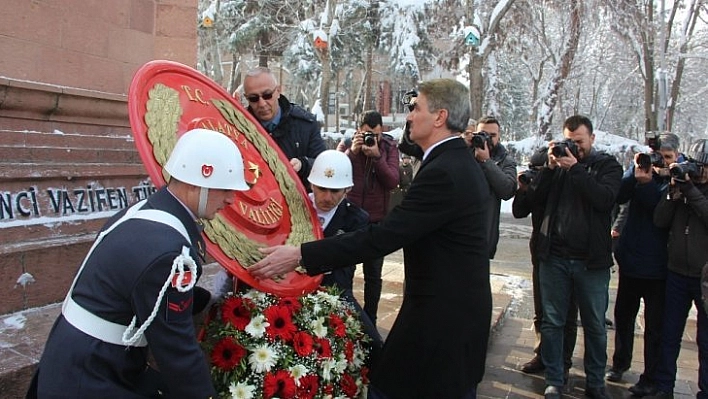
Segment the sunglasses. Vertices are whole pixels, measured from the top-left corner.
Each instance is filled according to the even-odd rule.
[[[252,94],[245,96],[247,100],[251,103],[255,103],[259,101],[261,97],[262,98],[267,101],[268,100],[272,99],[274,95],[276,90],[274,89],[275,90],[267,91],[265,92],[259,95],[260,94]]]

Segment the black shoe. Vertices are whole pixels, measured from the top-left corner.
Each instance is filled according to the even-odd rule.
[[[529,361],[521,366],[520,370],[524,373],[531,374],[535,374],[541,372],[545,370],[545,366],[542,361],[540,356],[536,356]]]
[[[556,386],[548,385],[545,390],[544,393],[544,399],[561,399],[562,397],[562,388]]]
[[[605,388],[606,387],[597,387],[595,388],[586,388],[585,391],[585,396],[586,396],[592,399],[612,399],[612,398],[607,392]]]
[[[608,370],[605,375],[606,380],[609,381],[614,382],[618,382],[622,380],[623,373],[627,370],[623,370],[617,369],[613,367]]]
[[[654,395],[657,393],[658,389],[655,385],[649,382],[643,381],[641,379],[638,383],[629,387],[628,390],[634,395],[632,396],[642,397]]]

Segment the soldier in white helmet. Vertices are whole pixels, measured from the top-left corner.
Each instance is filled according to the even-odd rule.
[[[45,398],[143,398],[163,395],[170,398],[207,398],[215,396],[207,361],[196,339],[192,313],[196,297],[194,285],[201,274],[204,244],[197,222],[199,218],[211,219],[221,209],[232,203],[235,190],[247,190],[242,157],[233,141],[221,133],[203,129],[195,129],[181,135],[164,168],[171,176],[169,184],[147,199],[116,215],[104,226],[85,259],[67,295],[62,310],[49,336],[38,368],[27,396]],[[148,365],[149,353],[153,356],[158,375]],[[147,388],[160,385],[162,392],[152,391]]]
[[[346,194],[353,186],[351,161],[345,153],[334,150],[327,150],[318,155],[314,162],[308,178],[313,193],[309,194],[326,238],[367,227],[369,218],[368,213],[347,199]],[[365,332],[373,339],[371,357],[375,358],[384,343],[374,324],[358,303],[353,294],[352,288],[356,265],[353,264],[347,267],[335,269],[325,274],[321,285],[330,286],[337,286],[343,290],[341,296],[354,305],[360,313]]]

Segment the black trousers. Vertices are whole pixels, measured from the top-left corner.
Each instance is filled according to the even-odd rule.
[[[382,269],[384,261],[383,257],[363,262],[364,286],[364,304],[363,308],[366,313],[374,324],[376,326],[378,309],[382,288]]]
[[[620,274],[614,311],[615,333],[615,349],[612,359],[612,368],[619,370],[628,370],[631,365],[634,341],[635,325],[640,305],[640,300],[644,300],[644,360],[645,368],[639,379],[652,381],[660,359],[661,335],[664,311],[665,289],[666,281],[662,279],[647,279],[630,277]]]

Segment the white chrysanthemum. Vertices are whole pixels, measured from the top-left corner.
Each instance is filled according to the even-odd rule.
[[[340,375],[343,374],[347,367],[348,363],[343,353],[340,353],[339,358],[336,362],[335,366],[334,367],[335,371]]]
[[[248,359],[252,370],[255,372],[260,373],[270,371],[272,367],[274,367],[278,359],[278,355],[269,345],[263,344],[255,349]]]
[[[243,298],[251,299],[253,301],[258,304],[262,304],[266,302],[268,297],[266,293],[264,292],[253,289],[251,289],[243,295]]]
[[[309,371],[307,367],[301,364],[296,365],[289,368],[290,374],[294,380],[295,384],[295,385],[299,387],[300,385],[299,379],[305,376],[308,372]]]
[[[361,332],[362,323],[357,319],[353,317],[347,317],[344,322],[345,322],[345,327],[347,332],[351,333],[358,334]]]
[[[322,362],[322,371],[321,375],[323,379],[323,380],[328,381],[332,380],[333,374],[332,376],[332,372],[335,368],[337,363],[334,359],[328,359]]]
[[[265,333],[266,329],[270,324],[266,321],[265,316],[261,315],[253,317],[246,327],[245,330],[248,334],[255,338],[261,338]]]
[[[256,388],[255,386],[246,384],[247,383],[240,382],[237,384],[231,382],[229,389],[230,394],[232,399],[253,399]]]
[[[324,317],[318,317],[317,319],[313,320],[310,324],[312,332],[316,337],[321,338],[325,338],[327,335],[327,328],[325,324],[325,320]]]

